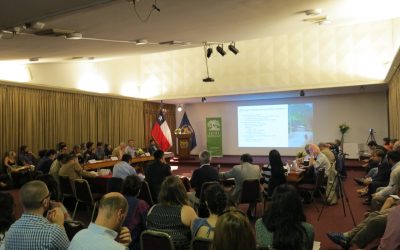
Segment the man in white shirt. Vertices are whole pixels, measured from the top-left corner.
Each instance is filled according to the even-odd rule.
[[[137,173],[135,169],[130,165],[130,161],[132,158],[133,157],[129,154],[125,154],[122,156],[122,160],[115,165],[113,169],[113,176],[111,177],[115,177],[120,178],[124,180],[127,176],[132,175],[137,175]]]
[[[128,211],[128,202],[122,194],[116,192],[112,192],[103,196],[99,203],[99,211],[95,222],[90,224],[88,228],[80,231],[75,235],[68,249],[71,250],[93,250],[108,249],[123,250],[127,249],[132,240],[129,229],[122,226]]]

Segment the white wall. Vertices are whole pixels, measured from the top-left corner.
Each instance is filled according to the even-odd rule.
[[[313,103],[314,107],[314,124],[313,122],[315,144],[322,141],[332,141],[335,139],[340,139],[339,125],[345,123],[349,125],[350,129],[345,136],[345,142],[365,143],[369,135],[368,128],[374,128],[376,132],[375,137],[378,143],[381,143],[383,137],[388,136],[387,98],[385,92],[379,93],[368,93],[345,95],[294,98],[286,99],[265,100],[215,103],[188,104],[184,106],[186,112],[193,127],[196,134],[197,146],[191,153],[195,154],[206,148],[205,121],[206,117],[222,117],[223,151],[224,155],[238,155],[246,152],[256,155],[265,155],[269,152],[270,148],[238,148],[237,125],[237,106],[244,105],[274,104],[293,103]],[[299,148],[278,148],[282,155],[295,155],[299,150]],[[177,112],[177,126],[179,126],[183,112]]]

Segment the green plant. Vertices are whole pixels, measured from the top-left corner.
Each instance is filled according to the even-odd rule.
[[[345,134],[350,128],[346,123],[342,123],[344,124],[339,125],[339,129],[341,133],[341,134]]]

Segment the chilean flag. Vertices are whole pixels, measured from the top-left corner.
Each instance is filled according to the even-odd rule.
[[[160,112],[154,125],[152,129],[151,134],[153,138],[157,143],[159,145],[161,150],[165,151],[173,145],[172,141],[171,132],[167,123],[167,122],[164,117],[162,110],[160,110]]]

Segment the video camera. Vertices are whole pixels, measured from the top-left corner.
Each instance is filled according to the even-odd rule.
[[[374,133],[374,129],[372,128],[370,128],[369,131],[370,134]]]

